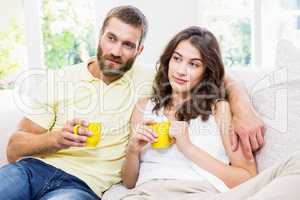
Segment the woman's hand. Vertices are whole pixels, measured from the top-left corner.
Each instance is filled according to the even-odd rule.
[[[169,131],[170,136],[173,138],[174,142],[177,146],[178,150],[182,152],[192,144],[189,137],[188,128],[188,123],[184,121],[172,121],[171,124]]]
[[[134,127],[133,128],[133,132],[131,137],[129,141],[128,150],[131,153],[139,154],[142,149],[146,144],[151,143],[151,144],[155,142],[157,138],[157,137],[156,133],[147,125],[150,125],[154,123],[154,122],[149,120],[147,121],[143,122],[145,123],[138,124]]]

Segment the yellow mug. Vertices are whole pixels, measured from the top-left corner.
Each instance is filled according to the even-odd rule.
[[[161,149],[165,148],[169,148],[172,144],[173,143],[172,139],[169,135],[169,129],[171,125],[171,122],[167,121],[163,122],[159,122],[149,125],[149,127],[153,129],[153,130],[157,135],[157,141],[151,144],[152,148]]]
[[[102,128],[101,123],[91,122],[93,123],[89,123],[87,128],[92,134],[90,137],[89,135],[86,141],[86,146],[89,147],[96,147],[100,140],[101,136],[101,130]],[[82,127],[82,125],[78,124],[76,125],[75,125],[73,130],[75,135],[78,135],[78,128]]]

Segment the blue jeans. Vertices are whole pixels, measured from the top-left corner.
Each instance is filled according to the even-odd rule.
[[[31,158],[27,158],[14,163],[5,165],[0,168],[0,199],[3,200],[100,200],[100,198],[81,180],[63,171],[36,159]]]

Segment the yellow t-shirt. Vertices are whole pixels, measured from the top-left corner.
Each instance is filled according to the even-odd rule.
[[[65,68],[64,70],[48,71],[46,81],[40,84],[37,96],[31,98],[31,102],[30,107],[32,112],[27,112],[26,117],[41,126],[49,130],[58,130],[62,128],[67,121],[76,118],[86,119],[91,122],[102,122],[102,131],[101,140],[96,148],[81,147],[77,147],[61,150],[52,154],[33,156],[43,161],[81,179],[99,196],[112,185],[120,181],[121,166],[125,156],[125,150],[127,145],[129,134],[129,121],[134,106],[137,100],[141,97],[147,96],[151,94],[154,75],[154,70],[134,66],[119,79],[108,85],[101,80],[97,79],[90,74],[87,67],[90,62],[94,62],[94,59],[89,62]]]

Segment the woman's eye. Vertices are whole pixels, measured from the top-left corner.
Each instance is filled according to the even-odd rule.
[[[191,63],[190,65],[193,67],[197,67],[200,66],[196,63]]]
[[[176,61],[180,61],[180,58],[176,56],[173,56],[173,59]]]

